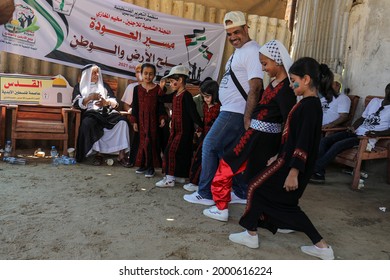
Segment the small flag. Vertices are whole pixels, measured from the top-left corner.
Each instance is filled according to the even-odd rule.
[[[208,48],[208,46],[203,44],[201,44],[201,45],[198,50],[200,51],[198,52],[203,52],[207,50]]]
[[[206,59],[210,61],[213,55],[214,54],[209,51],[207,49],[204,53],[203,51],[203,57]]]
[[[186,34],[188,35],[184,35],[185,41],[186,46],[192,46],[197,44],[196,38],[195,34]]]
[[[199,41],[205,41],[206,39],[205,32],[205,28],[201,29],[203,30],[199,29],[194,29],[193,31],[196,37],[196,40]]]

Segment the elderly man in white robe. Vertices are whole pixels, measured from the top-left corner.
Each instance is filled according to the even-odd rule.
[[[104,161],[102,154],[109,154],[118,153],[117,161],[124,167],[129,167],[128,159],[127,155],[130,149],[129,126],[126,118],[117,111],[118,103],[112,90],[109,85],[103,82],[101,70],[97,65],[91,64],[83,68],[80,83],[74,87],[73,96],[73,106],[82,111],[81,122],[77,144],[76,155],[76,160],[80,162],[90,155],[96,155],[93,161],[94,165],[101,165]]]

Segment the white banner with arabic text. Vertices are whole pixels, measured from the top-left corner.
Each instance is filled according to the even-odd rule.
[[[137,64],[147,62],[157,65],[157,76],[163,76],[166,71],[179,64],[187,66],[190,70],[190,78],[194,80],[202,80],[207,77],[217,79],[222,58],[226,34],[221,24],[214,24],[185,19],[153,11],[117,0],[15,0],[16,8],[12,18],[8,23],[0,27],[0,50],[20,55],[80,68],[89,63],[95,63],[102,67],[105,73],[117,76],[129,78],[134,77],[134,69]]]

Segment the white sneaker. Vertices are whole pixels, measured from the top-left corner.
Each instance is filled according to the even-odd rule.
[[[193,192],[195,193],[184,195],[183,197],[185,201],[192,203],[205,205],[210,206],[215,205],[215,202],[211,199],[207,199],[202,197],[198,192]]]
[[[327,248],[320,248],[314,245],[310,246],[301,246],[301,251],[309,255],[317,257],[324,260],[333,260],[334,258],[334,253],[332,247],[330,246]]]
[[[278,228],[277,231],[279,233],[287,234],[295,232],[295,230],[287,229],[282,229]]]
[[[237,195],[236,196],[234,192],[231,192],[231,199],[230,204],[247,204],[247,199],[243,199],[239,198]]]
[[[210,218],[225,222],[228,221],[228,209],[220,210],[215,206],[212,206],[212,207],[205,209],[203,212],[204,215]]]
[[[236,243],[255,249],[259,247],[259,242],[257,233],[255,236],[250,235],[246,230],[243,232],[231,234],[229,236],[229,240],[235,243]]]
[[[168,187],[174,187],[175,185],[175,181],[168,181],[165,176],[162,180],[158,181],[155,185],[157,187],[163,188]]]
[[[181,177],[175,177],[175,182],[177,183],[184,184],[186,179]]]
[[[193,192],[199,191],[198,190],[198,186],[192,183],[189,183],[184,185],[183,184],[183,188],[188,191]]]

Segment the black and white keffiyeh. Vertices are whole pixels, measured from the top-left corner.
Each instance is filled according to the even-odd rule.
[[[293,63],[291,58],[287,50],[283,44],[280,41],[273,39],[262,46],[259,51],[260,53],[273,60],[279,65],[283,65],[285,69],[287,74],[289,73],[289,69]]]

